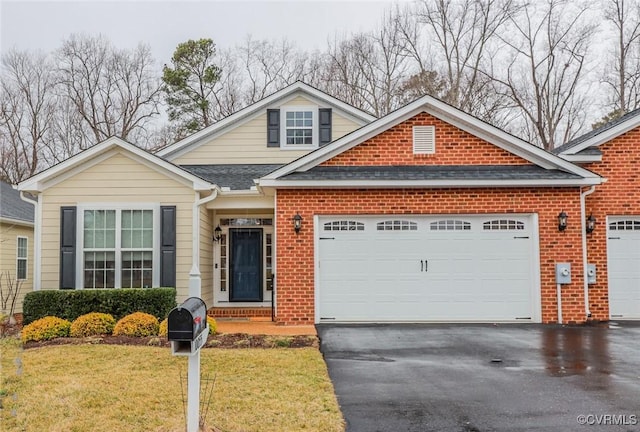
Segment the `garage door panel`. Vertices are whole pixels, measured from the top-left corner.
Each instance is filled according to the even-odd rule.
[[[360,223],[361,231],[331,232],[336,239],[330,247],[325,247],[329,242],[319,242],[319,272],[318,303],[320,317],[343,321],[500,321],[532,316],[532,241],[529,234],[531,222],[529,217],[521,217],[522,221],[504,219],[484,230],[482,216],[444,218],[415,216],[410,219],[402,218],[349,217],[355,222]],[[359,287],[346,295],[341,295],[346,286],[339,281],[355,280]],[[514,232],[508,231],[518,223],[518,230],[515,234],[528,238],[514,239]],[[357,298],[361,293],[367,300]]]
[[[634,319],[640,319],[640,216],[624,216],[622,217],[609,217],[607,229],[608,241],[607,245],[609,286],[609,304],[611,318]]]

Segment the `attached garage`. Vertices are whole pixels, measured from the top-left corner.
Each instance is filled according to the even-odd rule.
[[[640,319],[640,216],[632,217],[609,217],[607,223],[608,278],[610,319]]]
[[[469,322],[508,321],[541,322],[540,312],[537,234],[537,220],[535,215],[498,215],[388,216],[321,216],[316,221],[316,322],[448,321]]]

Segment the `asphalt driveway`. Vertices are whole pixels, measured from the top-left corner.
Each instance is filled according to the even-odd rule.
[[[370,325],[318,325],[321,346],[347,425],[347,432],[510,431],[640,431],[640,323],[613,323],[602,326],[570,327],[533,325],[440,325],[418,324]]]

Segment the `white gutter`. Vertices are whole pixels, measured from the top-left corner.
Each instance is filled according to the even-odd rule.
[[[199,210],[201,206],[216,199],[217,198],[219,189],[216,187],[212,189],[212,194],[205,198],[200,199],[200,193],[195,191],[195,199],[192,211],[192,267],[189,276],[189,297],[201,297],[201,274],[199,270],[200,250],[200,215]]]
[[[586,226],[586,197],[594,192],[596,187],[592,185],[587,191],[581,191],[580,198],[581,216],[582,242],[583,274],[584,296],[586,318],[592,317],[589,306],[588,267],[587,239]]]
[[[436,188],[462,187],[466,188],[487,187],[529,187],[533,186],[554,187],[564,187],[587,186],[601,184],[603,180],[599,177],[589,177],[578,179],[538,180],[465,180],[352,180],[275,180],[263,178],[258,183],[260,187],[274,187],[282,189],[295,188],[360,188],[364,187],[373,188],[421,188],[425,187]]]
[[[39,200],[34,200],[29,198],[24,195],[24,191],[20,191],[20,198],[24,201],[33,205],[34,205],[34,242],[33,247],[34,252],[33,275],[33,291],[39,291],[41,287],[41,250],[40,246],[42,242],[40,237],[41,231],[40,227],[42,218],[42,213],[41,215],[42,208],[39,204]]]

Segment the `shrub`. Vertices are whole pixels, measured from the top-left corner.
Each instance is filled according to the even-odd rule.
[[[214,318],[209,316],[207,316],[207,322],[209,326],[209,334],[213,335],[214,334],[216,333],[217,329],[217,324]]]
[[[134,312],[141,311],[155,316],[160,319],[167,316],[171,309],[176,306],[176,288],[135,288],[134,289],[62,290],[45,290],[30,292],[25,295],[23,304],[24,325],[46,316],[55,316],[72,321],[83,315],[93,312],[98,312],[110,314],[117,320]]]
[[[94,312],[88,314],[82,315],[72,322],[70,330],[70,335],[73,337],[84,337],[102,335],[108,335],[112,333],[116,322],[112,315],[98,312]]]
[[[158,335],[159,325],[158,319],[153,315],[142,312],[135,312],[120,319],[116,324],[113,331],[113,335],[120,336],[128,336],[141,337]]]
[[[70,333],[71,322],[54,316],[48,316],[32,322],[28,325],[24,326],[21,333],[22,342],[48,340],[60,337],[68,337]]]
[[[167,337],[168,333],[168,320],[166,317],[164,320],[160,322],[159,327],[159,336]]]

